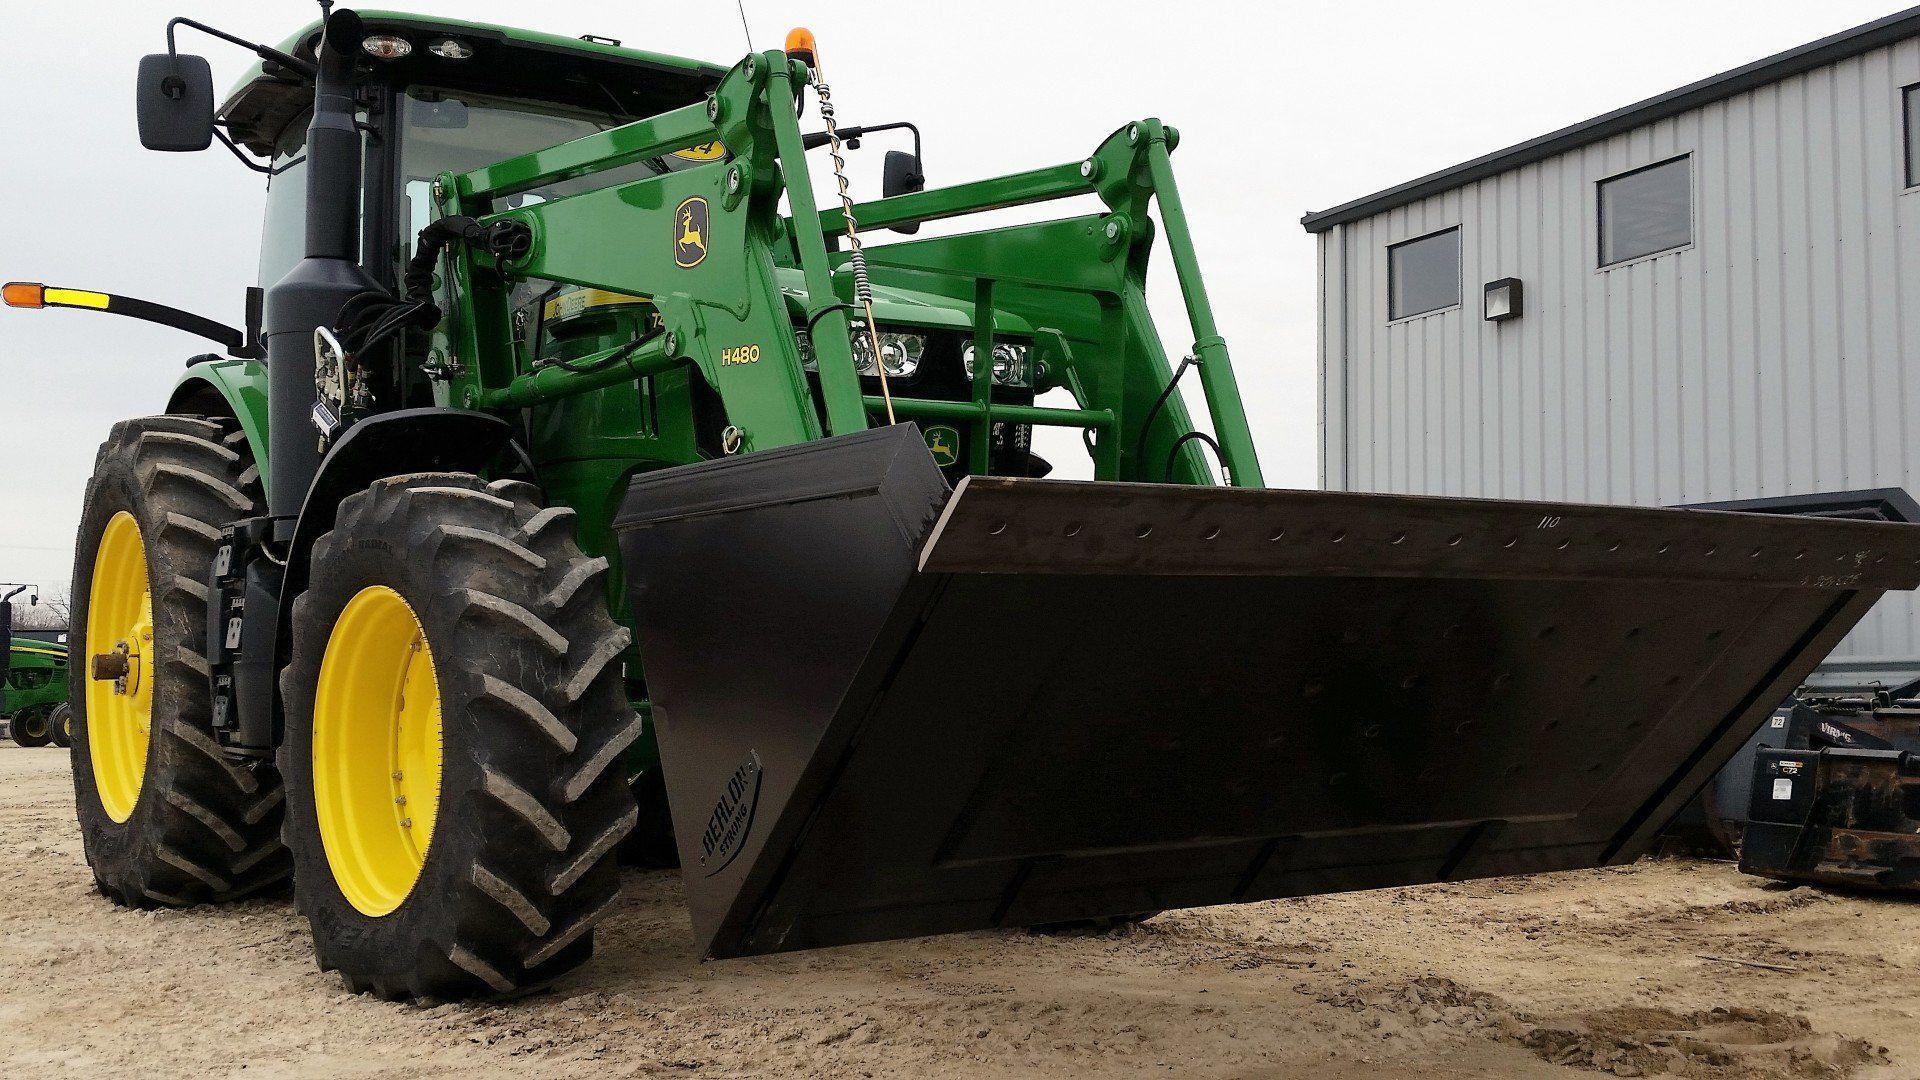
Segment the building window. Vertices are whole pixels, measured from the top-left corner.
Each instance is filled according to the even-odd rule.
[[[1689,155],[1600,181],[1599,192],[1600,265],[1608,266],[1687,246],[1693,239],[1691,164]]]
[[[1906,186],[1911,187],[1920,187],[1920,85],[1907,87],[1903,92],[1905,124],[1906,166]]]
[[[1461,302],[1461,242],[1459,227],[1449,229],[1388,247],[1389,293],[1389,319],[1396,320],[1458,306]]]

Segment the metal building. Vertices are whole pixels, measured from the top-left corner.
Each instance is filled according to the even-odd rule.
[[[1303,219],[1319,238],[1322,483],[1335,489],[1664,505],[1892,486],[1920,492],[1920,7],[1914,8]],[[1836,683],[1920,676],[1920,612],[1909,595],[1889,596],[1822,669]]]

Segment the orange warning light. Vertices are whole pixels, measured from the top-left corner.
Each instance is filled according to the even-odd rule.
[[[787,34],[784,50],[788,55],[802,60],[811,67],[817,67],[817,45],[813,33],[805,27],[795,27]]]
[[[39,283],[11,282],[5,284],[3,288],[4,303],[8,306],[22,308],[42,308],[45,304],[45,286]]]

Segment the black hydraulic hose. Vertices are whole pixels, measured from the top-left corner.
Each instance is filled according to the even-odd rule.
[[[600,371],[625,361],[635,352],[659,334],[638,336],[591,364],[581,364],[559,359],[551,359],[539,362],[541,367],[556,367],[574,374],[589,374]]]
[[[1196,366],[1201,362],[1194,356],[1190,355],[1182,359],[1168,383],[1147,413],[1142,423],[1136,445],[1134,457],[1137,461],[1144,457],[1145,444],[1153,423],[1177,387],[1181,379],[1189,367]]]
[[[1212,448],[1222,470],[1223,476],[1228,472],[1222,449],[1217,441],[1205,432],[1195,430],[1185,433],[1176,440],[1168,456],[1164,473],[1165,481],[1172,484],[1174,468],[1181,448],[1190,441],[1199,441],[1205,443]]]
[[[1176,389],[1181,379],[1190,367],[1198,367],[1202,362],[1194,354],[1183,358],[1165,387],[1149,410],[1141,427],[1134,456],[1137,461],[1144,457],[1145,444],[1153,423]],[[1176,439],[1169,453],[1163,475],[1165,482],[1173,483],[1173,473],[1180,451],[1188,442],[1199,441],[1211,446],[1224,478],[1229,474],[1223,451],[1216,439],[1204,432],[1192,429]]]
[[[343,348],[353,355],[375,348],[411,328],[429,330],[440,322],[443,314],[433,300],[433,277],[445,249],[456,242],[477,245],[499,257],[510,258],[525,254],[530,238],[522,225],[514,222],[498,222],[488,227],[470,217],[454,216],[435,220],[418,233],[414,250],[402,277],[404,295],[397,299],[385,292],[365,292],[346,303],[338,320]]]

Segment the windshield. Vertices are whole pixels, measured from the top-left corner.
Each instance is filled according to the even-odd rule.
[[[466,172],[523,154],[542,150],[627,123],[637,118],[569,108],[549,103],[425,87],[410,87],[402,99],[401,168],[411,224],[406,246],[432,218],[429,194],[431,179],[444,172]],[[698,147],[672,155],[649,159],[577,179],[560,182],[511,197],[506,203],[514,207],[698,166],[717,157],[716,148]]]

